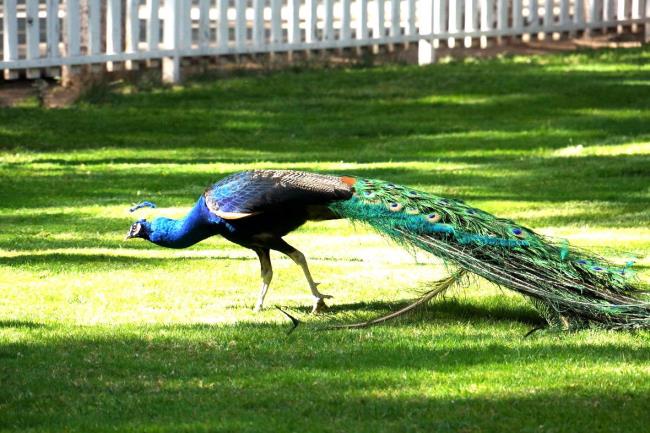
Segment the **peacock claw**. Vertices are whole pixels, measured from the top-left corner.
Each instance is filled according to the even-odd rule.
[[[328,310],[328,306],[325,303],[324,298],[329,298],[333,297],[328,295],[324,295],[321,297],[316,297],[314,303],[312,311],[312,314],[318,314],[324,312]]]

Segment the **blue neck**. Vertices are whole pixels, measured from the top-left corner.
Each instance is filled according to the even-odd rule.
[[[185,248],[195,244],[209,237],[218,233],[219,224],[220,220],[215,219],[210,213],[205,204],[202,195],[192,210],[183,218],[178,220],[162,217],[154,219],[151,223],[149,236],[149,240],[158,245],[170,248]]]

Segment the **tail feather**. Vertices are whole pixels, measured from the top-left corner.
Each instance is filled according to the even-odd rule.
[[[650,327],[650,304],[638,294],[643,290],[630,271],[628,265],[620,267],[585,251],[571,247],[565,242],[545,237],[508,219],[499,218],[457,200],[448,199],[379,180],[357,179],[354,185],[355,193],[351,199],[332,204],[331,209],[342,217],[366,223],[403,245],[422,249],[494,283],[514,290],[533,299],[550,324],[561,324],[565,327],[580,327],[595,324],[611,328],[631,328]]]

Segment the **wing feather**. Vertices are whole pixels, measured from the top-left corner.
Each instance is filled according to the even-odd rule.
[[[248,217],[259,213],[286,206],[327,204],[335,201],[349,199],[353,193],[353,186],[342,177],[287,170],[257,170],[237,173],[227,177],[207,189],[204,194],[206,204],[211,212],[225,219],[238,219]]]

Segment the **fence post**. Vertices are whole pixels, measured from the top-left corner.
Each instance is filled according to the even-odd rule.
[[[421,37],[418,42],[418,64],[423,65],[430,64],[435,62],[435,48],[433,42],[433,19],[434,15],[433,0],[419,0],[420,8],[421,8],[419,12],[420,16],[420,24],[419,29]]]
[[[26,7],[26,44],[27,42],[26,53],[28,59],[35,59],[40,57],[39,46],[39,5],[38,0],[27,0]],[[41,73],[39,69],[35,68],[33,69],[27,69],[26,74],[26,78],[39,78]]]
[[[18,59],[17,31],[16,0],[5,0],[4,4],[3,25],[3,56],[5,61],[10,61]],[[18,77],[17,71],[11,70],[5,70],[5,79],[13,79]]]
[[[645,12],[643,15],[646,20],[644,27],[644,37],[643,39],[645,43],[650,43],[650,21],[648,21],[650,18],[650,0],[645,0]]]
[[[162,59],[162,81],[170,83],[177,83],[181,81],[180,64],[180,57],[178,54],[178,49],[180,34],[180,28],[179,23],[181,0],[166,0],[164,11],[164,49],[174,51],[171,55]]]

